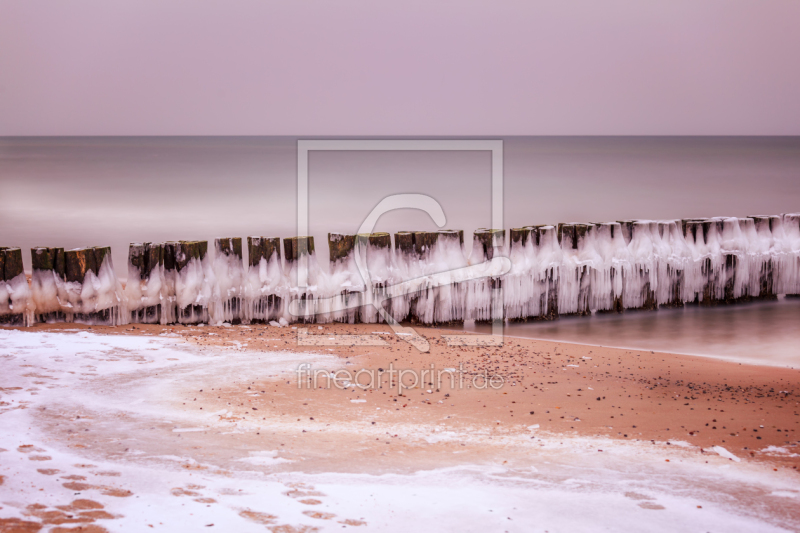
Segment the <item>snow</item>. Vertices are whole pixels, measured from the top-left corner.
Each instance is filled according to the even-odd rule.
[[[324,354],[203,350],[173,338],[4,330],[0,332],[0,460],[0,505],[4,517],[21,517],[28,503],[37,502],[53,507],[82,497],[96,500],[119,519],[101,521],[111,531],[141,531],[151,526],[177,532],[205,530],[265,531],[256,520],[272,514],[271,525],[307,526],[340,531],[345,519],[367,523],[365,530],[399,531],[436,529],[474,531],[641,531],[644,523],[647,531],[793,531],[800,525],[790,506],[800,493],[797,479],[756,464],[728,461],[725,448],[713,449],[720,457],[698,454],[696,449],[641,442],[619,442],[604,438],[567,437],[531,430],[500,436],[479,428],[454,430],[425,425],[335,427],[331,431],[353,431],[368,440],[390,431],[431,449],[461,443],[507,452],[524,449],[524,460],[459,462],[443,468],[392,466],[374,474],[310,468],[302,456],[289,456],[273,448],[254,449],[227,445],[242,435],[281,427],[259,420],[225,420],[226,412],[188,412],[177,407],[187,391],[195,392],[213,376],[244,383],[270,375],[285,379],[302,362],[334,369],[337,358]],[[112,421],[104,447],[119,452],[107,453],[92,447],[75,447],[53,437],[47,411],[79,413],[82,418],[69,422],[97,431]],[[65,491],[63,475],[83,475],[95,488]],[[32,445],[46,461],[22,460],[21,445]],[[107,496],[104,491],[122,484],[134,494],[128,497]],[[320,504],[305,506],[292,492],[307,493]],[[165,445],[164,430],[184,442],[184,446]],[[59,469],[60,475],[48,477],[37,472],[41,468]],[[333,515],[329,521],[313,517],[313,511]],[[192,442],[214,453],[193,452]]]

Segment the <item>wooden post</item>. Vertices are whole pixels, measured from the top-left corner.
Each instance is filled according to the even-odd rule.
[[[479,249],[482,250],[485,260],[492,260],[495,248],[503,249],[505,240],[505,229],[493,229],[479,228],[474,233],[473,241],[479,245]]]
[[[103,264],[108,259],[113,274],[113,266],[110,261],[111,247],[95,247],[93,248],[82,248],[65,251],[65,271],[68,290],[72,293],[72,298],[77,298],[76,304],[81,307],[87,304],[81,298],[82,290],[74,285],[75,284],[82,286],[90,272],[97,277]],[[112,306],[101,309],[94,308],[90,311],[83,309],[68,314],[68,320],[81,323],[92,324],[114,325],[118,321],[117,312],[117,306]],[[126,316],[121,320],[127,320]],[[70,288],[69,284],[74,284]]]
[[[783,214],[783,223],[790,249],[788,250],[789,256],[787,263],[788,272],[786,274],[786,297],[800,297],[800,213]]]
[[[413,233],[414,243],[414,249],[417,255],[420,257],[424,255],[429,254],[433,246],[437,243],[439,236],[439,232],[427,232],[422,231]]]
[[[281,258],[280,238],[273,238],[252,236],[247,238],[248,246],[248,262],[250,267],[256,267],[260,264],[261,258],[269,262],[275,253],[279,262]]]
[[[11,281],[18,276],[24,273],[22,257],[22,253],[20,248],[6,248],[4,251],[5,258],[4,273],[4,277],[5,281]]]
[[[58,300],[58,294],[63,291],[63,282],[66,278],[65,267],[65,254],[63,248],[36,247],[31,249],[32,269],[32,281],[31,285],[34,301],[36,305],[35,316],[37,322],[47,323],[62,322],[67,319]]]
[[[298,263],[302,256],[308,256],[306,275],[308,286],[315,284],[315,279],[317,266],[311,259],[315,252],[314,240],[312,236],[297,236],[295,237],[284,238],[284,255],[287,269],[290,273],[290,284],[295,285],[300,281],[297,273]],[[302,294],[298,294],[298,300],[306,302],[305,312],[303,316],[296,317],[298,322],[305,323],[314,323],[325,318],[317,316],[316,300],[316,296],[305,287]]]
[[[503,306],[500,297],[502,286],[502,278],[494,277],[488,280],[475,280],[472,284],[471,292],[489,293],[489,308],[469,310],[477,323],[490,323],[496,320],[503,320]],[[473,249],[469,261],[474,264],[479,261],[492,261],[496,249],[505,250],[505,229],[495,229],[479,228],[473,232]],[[472,258],[477,252],[481,257]]]
[[[269,273],[270,263],[273,269],[277,266],[277,270],[272,271],[273,275],[283,276],[283,268],[281,261],[281,241],[279,237],[262,237],[252,236],[247,238],[248,263],[251,269],[259,269],[262,260],[266,263]],[[283,301],[279,294],[262,294],[258,292],[247,305],[246,314],[249,322],[262,324],[274,319],[280,318]]]
[[[233,324],[242,324],[242,298],[244,290],[244,263],[242,259],[242,237],[226,237],[214,240],[214,246],[217,254],[227,259],[225,270],[232,283],[224,295],[220,292],[222,309],[217,308],[219,304],[215,303],[212,318]],[[223,280],[217,278],[218,286]]]
[[[3,247],[0,251],[0,255],[3,263],[2,268],[3,274],[0,278],[8,284],[9,284],[21,275],[24,275],[21,248]],[[0,303],[3,307],[9,307],[10,313],[0,315],[0,325],[8,325],[13,326],[25,324],[25,310],[21,310],[16,308],[12,309],[12,301],[9,297],[9,301]]]
[[[97,274],[98,272],[94,250],[90,248],[76,249],[65,251],[66,281],[72,283],[83,283],[86,275],[90,272]]]
[[[164,244],[146,242],[144,243],[132,243],[129,248],[129,275],[128,284],[139,284],[146,292],[152,276],[162,276],[162,268],[164,264]],[[162,323],[162,314],[165,310],[162,306],[162,299],[165,290],[164,279],[161,278],[159,299],[159,303],[154,305],[146,305],[142,306],[142,302],[129,301],[130,319],[132,323],[142,323],[151,324]],[[141,296],[151,301],[157,295],[145,293]],[[139,297],[141,293],[137,290],[128,292]]]
[[[196,260],[199,269],[203,269],[202,262],[206,258],[208,249],[208,241],[180,241],[176,244],[175,265],[176,277],[179,281],[182,275],[189,275],[184,271],[192,262],[192,260]],[[182,307],[178,304],[177,315],[177,321],[182,324],[190,325],[208,322],[208,302],[199,303],[195,302]],[[182,290],[176,280],[176,297],[179,290]]]
[[[352,234],[332,233],[328,233],[329,257],[330,263],[333,264],[343,261],[352,255],[356,242],[356,235]]]
[[[295,263],[303,254],[310,255],[315,252],[314,241],[313,236],[297,236],[297,237],[284,238],[284,252],[287,263]]]

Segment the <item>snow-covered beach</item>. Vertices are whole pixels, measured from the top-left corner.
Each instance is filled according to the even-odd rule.
[[[398,359],[406,345],[300,349],[291,328],[253,327],[207,328],[77,328],[40,326],[31,330],[0,330],[0,502],[3,531],[37,531],[43,528],[96,527],[95,531],[138,531],[148,528],[191,532],[201,528],[249,531],[309,531],[348,528],[388,531],[431,528],[473,531],[596,531],[599,524],[608,531],[793,531],[800,526],[797,434],[795,430],[796,395],[768,400],[781,403],[781,418],[790,446],[776,440],[771,426],[747,453],[735,437],[714,445],[676,427],[661,439],[650,438],[660,422],[643,407],[627,414],[646,434],[595,431],[593,415],[606,417],[609,406],[592,395],[632,390],[633,382],[602,381],[589,370],[620,351],[516,339],[491,354],[526,367],[524,377],[515,369],[500,369],[510,380],[501,391],[462,390],[429,392],[423,387],[403,392],[298,388],[297,369],[301,363],[331,370],[383,365],[382,360]],[[432,343],[431,363],[451,357],[484,358],[487,350],[440,347],[437,330],[422,330]],[[540,387],[537,375],[556,373],[561,384],[584,380],[589,409],[571,403],[581,392],[563,392],[550,375]],[[515,406],[525,382],[540,407]],[[687,356],[648,355],[653,359],[689,364]],[[738,399],[725,399],[725,411],[739,418]],[[336,325],[312,333],[346,332],[357,327]],[[408,367],[415,366],[419,354],[404,356]],[[707,360],[707,364],[743,368],[738,364]],[[785,379],[796,385],[798,372],[789,370]],[[546,366],[543,360],[576,359]]]

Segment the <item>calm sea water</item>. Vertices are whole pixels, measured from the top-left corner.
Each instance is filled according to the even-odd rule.
[[[742,362],[786,366],[800,369],[800,298],[785,298],[777,301],[763,302],[738,305],[709,307],[687,306],[681,309],[665,309],[652,312],[627,312],[623,314],[599,314],[589,317],[569,317],[550,322],[513,323],[506,326],[506,334],[512,336],[662,352],[714,356]],[[488,332],[488,327],[468,325],[468,330]]]
[[[0,138],[0,246],[111,246],[117,273],[125,278],[128,243],[254,235],[287,237],[296,234],[296,138],[233,137],[71,138]],[[655,219],[800,212],[800,138],[689,137],[647,138],[514,137],[504,139],[504,227],[643,218]],[[322,262],[327,256],[326,235],[328,231],[355,232],[370,210],[386,195],[400,193],[430,194],[443,206],[449,228],[464,230],[468,241],[473,230],[491,225],[489,152],[313,152],[309,163],[309,223]],[[800,305],[796,300],[739,307],[664,311],[510,326],[510,334],[648,349],[754,358],[771,362],[798,360]],[[434,230],[437,226],[421,211],[399,210],[382,216],[375,231]],[[25,254],[26,268],[30,268],[30,256]]]

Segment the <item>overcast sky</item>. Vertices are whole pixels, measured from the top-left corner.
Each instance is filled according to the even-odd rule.
[[[356,1],[352,0],[236,1],[173,0],[101,1],[0,0],[0,135],[507,135],[712,134],[721,135],[800,134],[800,2],[786,0],[550,1]]]

